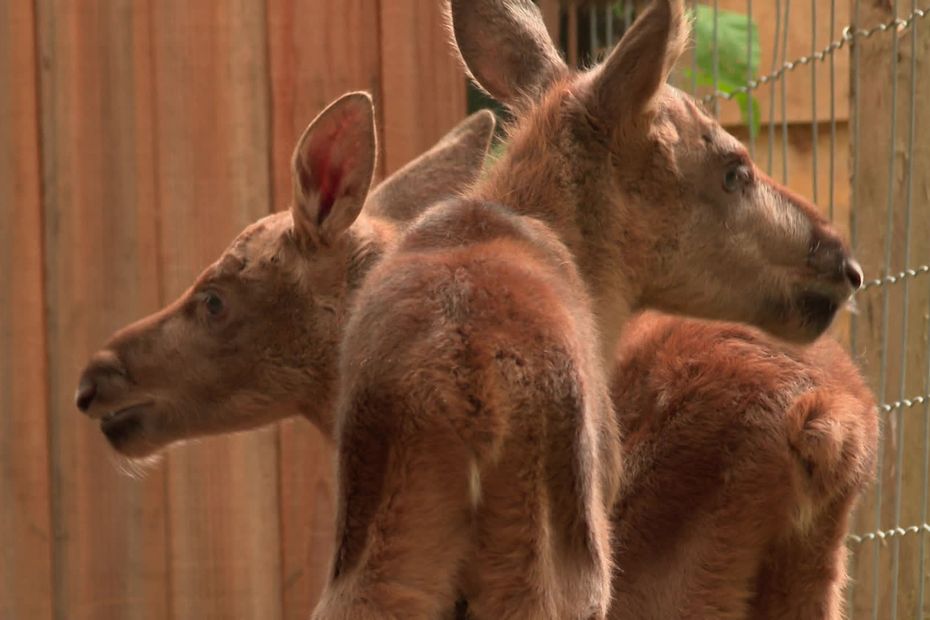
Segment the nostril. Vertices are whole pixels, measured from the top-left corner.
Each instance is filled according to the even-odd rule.
[[[75,394],[75,403],[79,410],[86,411],[94,400],[97,392],[97,386],[89,377],[83,377],[80,382]]]
[[[862,286],[863,280],[863,273],[861,267],[855,259],[849,258],[845,260],[844,269],[845,275],[849,283],[854,290],[858,290]]]

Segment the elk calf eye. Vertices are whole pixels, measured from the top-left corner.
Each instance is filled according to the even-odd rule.
[[[207,312],[212,316],[218,316],[222,314],[224,309],[224,304],[221,298],[214,293],[207,293],[204,298],[204,302]]]
[[[745,167],[740,165],[729,168],[725,174],[723,182],[723,188],[728,192],[733,193],[740,189],[744,182],[748,177],[748,172],[743,168]]]

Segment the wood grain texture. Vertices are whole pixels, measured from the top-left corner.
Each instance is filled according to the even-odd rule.
[[[308,421],[293,419],[280,423],[281,449],[281,484],[280,513],[282,536],[281,544],[283,617],[288,619],[305,620],[313,609],[327,581],[335,540],[335,514],[334,447]]]
[[[161,220],[159,254],[165,302],[180,294],[203,268],[216,259],[242,228],[270,211],[269,149],[270,135],[264,5],[252,2],[161,0],[152,6],[155,107],[158,128],[157,189]],[[212,439],[174,449],[168,456],[168,526],[170,533],[170,618],[276,618],[281,616],[279,556],[277,430],[267,430]]]
[[[383,108],[384,172],[388,174],[427,149],[447,131],[465,116],[466,102],[464,71],[450,50],[447,33],[443,23],[439,3],[434,0],[390,0],[381,3],[380,20]]]
[[[0,265],[4,266],[0,271],[0,618],[45,620],[51,618],[52,573],[51,564],[52,539],[48,487],[48,400],[44,309],[41,203],[34,4],[18,0],[0,0]]]
[[[374,96],[379,127],[381,123],[380,62],[377,6],[370,0],[346,0],[342,2],[321,2],[317,0],[268,0],[267,17],[272,110],[274,205],[277,210],[287,208],[291,200],[290,158],[299,136],[309,123],[327,104],[343,93],[355,90],[366,90]]]
[[[274,205],[278,209],[288,208],[291,197],[290,158],[297,139],[308,123],[332,100],[350,90],[366,90],[374,95],[379,131],[383,125],[378,12],[369,0],[354,0],[338,3],[309,0],[268,0],[269,65],[272,99]],[[280,511],[283,614],[285,618],[303,619],[308,617],[325,584],[335,536],[333,447],[305,420],[288,420],[280,424]],[[379,168],[383,168],[384,158],[379,156]]]
[[[39,50],[41,61],[41,122],[49,389],[50,492],[55,545],[53,556],[53,606],[55,618],[162,618],[166,616],[164,476],[156,470],[140,481],[121,473],[97,426],[78,413],[72,400],[79,370],[90,355],[114,329],[158,308],[156,253],[157,221],[153,177],[152,91],[145,3],[128,0],[78,3],[44,0],[37,3]]]
[[[860,132],[858,147],[853,150],[853,183],[857,241],[855,249],[869,279],[930,262],[930,146],[927,141],[930,111],[924,103],[930,95],[930,21],[917,20],[915,139],[913,153],[908,153],[912,50],[910,30],[899,34],[896,55],[891,32],[862,41],[858,117]],[[860,314],[854,326],[856,350],[865,363],[872,385],[883,403],[927,393],[930,284],[925,276],[885,287],[870,289],[856,296]],[[881,413],[884,447],[881,462],[881,493],[876,485],[859,508],[854,529],[859,532],[905,527],[923,522],[921,501],[928,473],[923,468],[926,417],[924,408],[916,407]],[[930,573],[927,566],[919,566],[919,548],[922,535],[909,535],[897,539],[856,545],[851,571],[856,583],[852,598],[854,617],[891,617],[893,604],[897,604],[897,618],[925,618],[930,614],[926,599],[924,610],[917,609],[917,592],[921,578],[930,594]],[[861,26],[866,27],[893,18],[889,3],[861,3]],[[907,183],[912,183],[911,222],[907,227]],[[892,102],[892,84],[897,85],[896,102]],[[897,593],[891,585],[896,572],[898,581]],[[900,500],[900,520],[896,516],[896,500]],[[886,248],[890,248],[890,260],[886,260]],[[892,109],[897,115],[892,127]],[[908,227],[911,239],[905,241]],[[895,554],[899,564],[894,571]]]

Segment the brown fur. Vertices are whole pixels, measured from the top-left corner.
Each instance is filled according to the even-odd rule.
[[[365,278],[342,340],[338,410],[339,484],[337,549],[331,582],[313,616],[318,619],[437,617],[463,592],[476,618],[605,618],[610,596],[611,561],[609,516],[621,475],[619,436],[606,395],[604,371],[624,320],[636,308],[646,305],[705,316],[750,321],[787,337],[809,341],[821,333],[862,276],[840,240],[814,208],[779,188],[753,168],[743,147],[681,93],[663,84],[684,38],[682,2],[656,1],[602,67],[575,76],[558,60],[535,6],[530,1],[452,0],[452,28],[470,73],[518,114],[507,151],[487,178],[463,199],[434,206],[411,227]]]
[[[649,313],[632,319],[618,347],[618,360],[612,383],[613,400],[625,438],[625,480],[613,515],[617,568],[611,618],[842,619],[842,592],[845,582],[845,536],[853,503],[872,476],[879,429],[874,400],[855,367],[837,343],[826,337],[805,348],[783,344],[750,327],[670,318]]]

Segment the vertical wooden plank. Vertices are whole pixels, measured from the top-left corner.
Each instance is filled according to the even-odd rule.
[[[72,399],[79,370],[88,357],[114,329],[157,308],[156,229],[157,221],[152,180],[151,74],[146,3],[129,0],[73,3],[60,0],[41,0],[37,5],[41,77],[41,123],[48,350],[52,513],[54,533],[54,617],[59,618],[165,618],[165,551],[163,475],[156,470],[141,481],[122,474],[97,427],[76,411]]]
[[[44,310],[41,206],[34,4],[19,0],[0,0],[0,265],[6,266],[0,270],[0,618],[51,619],[51,533],[49,500],[47,416],[48,402]]]
[[[268,28],[272,102],[274,204],[277,209],[287,208],[291,198],[290,157],[297,139],[310,120],[332,100],[347,91],[363,89],[374,94],[379,127],[383,124],[380,81],[381,69],[377,4],[367,0],[349,0],[340,3],[311,0],[268,0]],[[308,618],[325,583],[334,539],[334,516],[333,447],[305,420],[287,420],[280,425],[282,595],[284,616],[295,620]]]
[[[925,136],[930,123],[930,110],[923,103],[930,95],[930,20],[916,20],[918,49],[912,50],[910,30],[897,34],[897,53],[892,53],[895,34],[891,31],[861,40],[858,108],[852,111],[858,118],[860,136],[853,188],[856,199],[858,239],[856,251],[868,279],[930,262],[930,209],[926,208],[930,190],[930,149]],[[930,292],[926,278],[909,280],[906,307],[904,282],[869,289],[856,296],[860,314],[856,324],[857,352],[865,361],[872,386],[878,389],[882,382],[883,364],[885,389],[878,394],[883,403],[924,393],[928,350],[927,316],[930,309]],[[920,524],[923,486],[924,422],[920,406],[882,413],[884,446],[881,467],[881,497],[874,488],[857,511],[856,530],[861,532]],[[930,579],[926,567],[919,566],[918,553],[921,534],[855,545],[852,572],[856,585],[853,603],[855,617],[890,617],[893,603],[897,603],[897,618],[926,617],[927,610],[917,610],[917,589],[921,579]],[[861,2],[861,28],[889,21],[893,16],[889,3]],[[916,122],[913,154],[907,151],[910,124],[911,57],[916,52]],[[907,183],[913,183],[911,222],[907,227]],[[910,256],[905,258],[905,236],[910,228]],[[900,501],[900,521],[895,519],[897,497]],[[898,544],[898,568],[894,571],[895,545]],[[878,595],[874,596],[873,579],[877,577]],[[896,85],[896,101],[892,101],[892,84]],[[897,112],[893,130],[891,120],[893,109]],[[890,247],[890,262],[886,263],[886,247]],[[889,191],[892,216],[889,229]],[[892,586],[897,573],[897,594]],[[878,549],[878,564],[873,553]]]
[[[248,2],[162,0],[152,5],[155,101],[158,128],[157,185],[161,217],[160,257],[165,298],[173,298],[182,292],[203,268],[215,259],[244,226],[269,212],[271,189],[269,175],[270,136],[264,3]],[[168,457],[168,512],[171,574],[170,613],[173,618],[276,618],[281,616],[278,497],[277,432],[273,429],[200,441],[196,446],[176,448]]]
[[[450,50],[447,32],[443,24],[439,3],[434,0],[391,0],[381,4],[380,22],[382,66],[383,119],[385,173],[390,173],[429,147],[466,114],[466,100],[464,72]]]
[[[268,36],[269,42],[272,107],[274,205],[277,210],[287,208],[291,195],[290,158],[297,139],[307,125],[328,103],[341,94],[354,90],[365,90],[373,94],[380,124],[380,57],[378,45],[378,6],[370,0],[347,0],[340,2],[309,0],[268,0]]]

